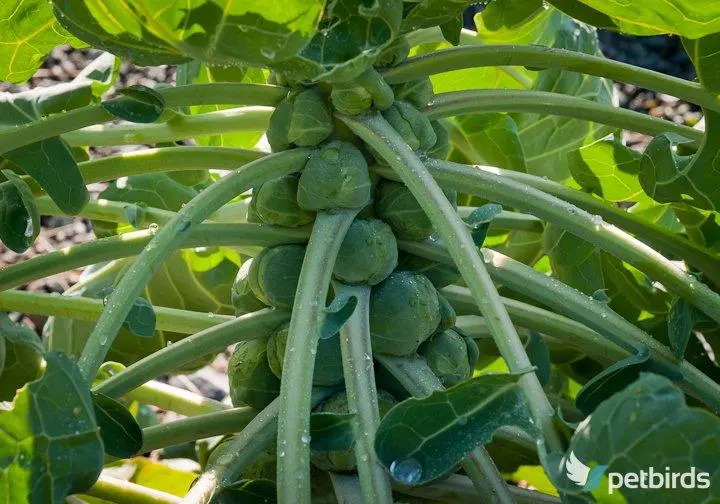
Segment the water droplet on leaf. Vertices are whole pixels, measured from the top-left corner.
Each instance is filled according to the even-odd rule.
[[[394,479],[402,483],[410,485],[419,481],[422,475],[422,466],[415,458],[408,458],[406,459],[400,459],[393,461],[390,467],[390,472]]]

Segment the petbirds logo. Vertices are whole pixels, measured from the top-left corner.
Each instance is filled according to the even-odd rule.
[[[572,450],[565,463],[566,473],[568,478],[583,489],[586,492],[590,492],[599,486],[603,474],[608,467],[605,465],[598,465],[591,469],[578,459]]]

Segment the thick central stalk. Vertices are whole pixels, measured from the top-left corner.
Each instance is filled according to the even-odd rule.
[[[310,503],[311,498],[310,477],[310,427],[309,423],[311,407],[310,399],[316,351],[322,325],[325,318],[325,305],[333,268],[338,251],[346,233],[358,210],[349,210],[335,213],[321,211],[317,216],[306,251],[295,296],[284,360],[280,396],[280,412],[278,422],[278,466],[277,477],[278,503]]]
[[[361,138],[378,152],[388,162],[415,197],[440,235],[487,322],[499,351],[512,373],[524,374],[520,380],[534,419],[552,451],[561,450],[562,444],[552,424],[553,410],[535,374],[529,371],[532,366],[513,324],[491,279],[466,226],[421,161],[388,122],[379,113],[352,118],[341,116],[342,120]]]

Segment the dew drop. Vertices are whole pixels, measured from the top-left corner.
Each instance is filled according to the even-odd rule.
[[[311,439],[309,435],[305,434],[301,437],[301,441],[305,444],[309,444],[309,443]]]
[[[26,224],[26,228],[24,232],[24,236],[27,238],[32,238],[34,232],[34,228],[32,219],[28,219]]]
[[[79,406],[75,406],[72,410],[73,415],[75,415],[75,416],[79,415],[81,411],[81,407]]]
[[[422,466],[415,458],[408,458],[406,459],[400,459],[393,461],[390,467],[390,472],[394,479],[402,483],[411,485],[419,481],[422,475]]]
[[[158,224],[156,223],[151,223],[148,228],[148,230],[152,235],[156,234],[159,228]]]
[[[459,425],[463,426],[467,424],[468,420],[467,417],[466,417],[462,416],[464,417],[459,417],[457,420],[458,425]]]

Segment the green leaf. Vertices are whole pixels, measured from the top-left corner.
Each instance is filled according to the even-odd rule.
[[[73,215],[80,211],[88,200],[89,196],[76,162],[69,146],[60,137],[52,137],[11,151],[3,154],[8,160],[19,167],[38,182],[63,212]],[[58,112],[60,107],[75,107],[87,104],[91,98],[90,83],[80,85],[71,83],[52,92],[35,91],[14,94],[8,93],[0,93],[0,129],[10,129],[26,123],[35,121],[47,114]]]
[[[450,129],[451,138],[465,157],[472,163],[480,163],[511,170],[525,172],[527,168],[525,158],[516,123],[510,115],[499,113],[488,113],[459,116],[451,124],[457,127]]]
[[[647,198],[638,180],[641,154],[625,146],[616,139],[611,140],[602,140],[582,147],[573,151],[568,154],[568,163],[571,174],[577,183],[583,188],[595,194],[608,201],[614,202],[645,201]]]
[[[502,212],[502,206],[493,203],[489,203],[477,208],[471,212],[466,221],[471,228],[471,235],[476,246],[482,247],[493,219]]]
[[[11,401],[15,395],[17,390],[30,381],[37,379],[41,370],[43,351],[42,343],[36,333],[26,326],[13,323],[6,314],[0,314],[0,338],[4,343],[5,353],[0,380],[0,401]]]
[[[460,36],[462,31],[463,25],[463,20],[462,15],[457,17],[440,24],[440,28],[444,38],[448,42],[455,46],[459,45],[460,41]]]
[[[87,490],[96,480],[103,466],[103,446],[92,408],[90,393],[75,363],[62,353],[50,352],[45,355],[46,367],[42,377],[26,386],[16,395],[10,410],[0,411],[0,468],[0,495],[4,495],[8,502],[38,502],[60,504],[64,502],[67,495]]]
[[[358,302],[357,296],[348,296],[344,294],[338,294],[331,304],[325,310],[325,318],[320,329],[320,339],[327,339],[337,334],[353,314]]]
[[[643,347],[638,353],[613,364],[587,382],[578,393],[576,397],[576,405],[584,414],[591,414],[599,404],[637,379],[641,372],[648,369],[647,365],[650,355],[649,347]]]
[[[405,15],[401,27],[401,32],[405,33],[423,28],[433,27],[437,25],[443,25],[450,22],[456,22],[460,18],[467,7],[475,2],[472,0],[420,0],[413,5]],[[452,40],[447,40],[452,43]]]
[[[720,486],[716,484],[720,477],[720,459],[716,456],[720,449],[720,419],[709,411],[687,407],[682,392],[664,377],[643,372],[639,379],[598,406],[594,413],[580,425],[572,437],[568,453],[561,462],[560,472],[565,473],[565,464],[572,453],[584,466],[605,465],[608,472],[625,474],[643,471],[647,474],[651,466],[656,473],[689,473],[693,467],[696,474],[706,471],[709,487],[684,488],[678,479],[676,485],[664,483],[662,489],[639,485],[627,485],[615,490],[629,504],[690,502],[698,504],[716,502],[720,497]],[[574,492],[580,491],[580,487],[561,476],[556,483]],[[601,488],[598,495],[606,495],[607,490]]]
[[[89,85],[93,96],[98,100],[106,92],[110,89],[117,80],[120,72],[121,58],[116,58],[113,54],[105,52],[96,58],[80,72],[73,82],[82,82]]]
[[[60,23],[73,34],[92,45],[132,60],[139,65],[175,64],[194,59],[217,65],[235,65],[244,63],[264,65],[290,58],[298,53],[309,41],[316,31],[324,3],[319,0],[292,0],[270,3],[260,0],[245,0],[241,3],[230,0],[200,0],[189,6],[185,0],[118,0],[108,4],[101,0],[52,0]]]
[[[671,4],[641,0],[577,0],[595,11],[611,18],[618,31],[634,35],[675,34],[694,39],[718,32],[720,32],[720,4],[712,2],[698,2],[694,0],[674,0]],[[587,22],[600,19],[604,25],[608,21],[595,15],[590,19],[580,19]],[[571,0],[563,0],[562,4],[567,4]]]
[[[519,376],[497,374],[480,376],[459,384],[444,391],[437,391],[422,399],[410,398],[391,409],[383,419],[376,434],[375,451],[380,461],[390,472],[394,479],[404,484],[419,485],[447,474],[476,447],[488,442],[497,428],[506,425],[513,425],[530,432],[535,431],[529,421],[529,414],[523,394],[518,384]]]
[[[83,46],[61,27],[53,16],[52,6],[45,0],[4,0],[0,5],[0,81],[7,81],[13,83],[22,83],[32,76],[50,51],[56,46],[66,44],[72,44],[76,47]]]
[[[678,298],[673,303],[667,318],[668,334],[670,345],[675,355],[678,359],[682,359],[691,336],[697,326],[705,324],[715,325],[712,319],[689,303],[686,299]]]
[[[711,211],[700,210],[683,203],[672,204],[672,209],[677,218],[682,224],[686,233],[691,240],[705,247],[710,248],[715,247],[720,241],[720,213]]]
[[[234,504],[238,503],[247,504],[272,504],[276,502],[276,485],[275,481],[267,479],[257,479],[251,480],[247,479],[243,479],[223,487],[220,493],[209,502],[212,504]]]
[[[355,415],[354,413],[345,414],[322,412],[312,414],[310,419],[311,449],[315,451],[324,452],[339,451],[351,449],[355,440],[355,434],[352,421]]]
[[[584,23],[600,28],[612,29],[619,31],[628,31],[620,29],[616,20],[591,7],[576,0],[546,0],[546,2],[575,19]],[[632,30],[639,30],[633,33],[639,36],[645,27],[638,25],[632,25]],[[645,28],[649,34],[654,34],[653,30],[649,28]]]
[[[274,68],[283,72],[293,80],[323,80],[329,82],[345,82],[355,78],[372,66],[384,48],[388,46],[398,34],[402,15],[402,0],[388,0],[372,2],[361,0],[336,0],[325,4],[325,12],[315,35],[296,57],[274,65]]]
[[[152,123],[158,120],[164,111],[165,101],[162,95],[151,88],[141,85],[136,85],[127,88],[123,88],[117,91],[121,97],[113,100],[103,102],[103,108],[108,112],[116,117],[135,123]]]
[[[137,457],[131,460],[133,464],[136,468],[130,482],[173,495],[180,497],[184,497],[188,492],[192,484],[197,478],[197,473],[179,469],[142,457]]]
[[[564,181],[570,177],[568,153],[586,144],[591,143],[613,132],[611,127],[571,118],[550,115],[528,114],[514,114],[527,165],[527,172],[539,176],[544,176],[557,181]],[[540,91],[559,93],[582,98],[603,104],[612,105],[612,82],[606,79],[557,69],[549,69],[541,71],[532,89]],[[597,36],[595,31],[560,14],[564,21],[555,33],[555,39],[551,46],[555,48],[564,49],[595,55],[599,53]]]
[[[0,185],[0,240],[10,249],[16,252],[21,253],[31,246],[40,231],[40,215],[30,188],[24,180],[11,170],[2,170],[2,173],[8,180]]]
[[[114,457],[123,458],[133,457],[142,447],[143,441],[143,433],[135,419],[128,409],[119,402],[100,393],[92,392],[91,395],[96,419],[104,445],[105,453]]]
[[[547,224],[542,236],[542,245],[543,249],[550,259],[553,273],[556,278],[588,295],[605,287],[601,257],[601,251],[594,245],[556,226]]]
[[[670,295],[662,289],[658,288],[646,275],[635,268],[606,253],[602,253],[602,264],[606,285],[610,298],[610,307],[626,319],[634,321],[643,315],[652,314],[663,315],[668,312],[670,303]]]

